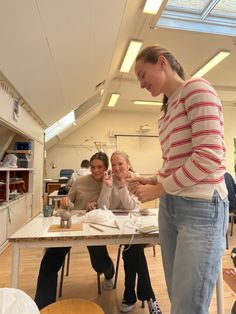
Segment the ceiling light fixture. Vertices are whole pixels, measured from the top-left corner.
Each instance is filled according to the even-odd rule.
[[[124,72],[128,73],[129,72],[136,57],[142,45],[142,43],[141,41],[131,40],[131,41],[128,48],[125,56],[120,69],[120,72]]]
[[[163,1],[164,0],[146,0],[145,7],[144,5],[143,13],[151,14],[156,15]]]
[[[113,93],[110,98],[109,102],[108,103],[108,107],[114,107],[117,101],[120,96],[120,94]]]
[[[218,53],[211,59],[200,69],[195,73],[192,76],[192,78],[198,77],[202,77],[203,76],[209,71],[228,56],[230,55],[230,52],[228,51],[221,51]]]
[[[162,106],[163,103],[160,101],[149,101],[139,100],[135,100],[134,103],[136,105],[147,105],[158,106]]]

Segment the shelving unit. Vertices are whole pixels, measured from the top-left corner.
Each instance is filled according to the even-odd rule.
[[[7,245],[7,241],[8,237],[16,231],[32,218],[33,194],[33,184],[34,168],[6,168],[0,167],[0,219],[1,223],[0,238],[0,252]]]
[[[8,202],[13,199],[15,199],[19,196],[29,192],[33,192],[30,189],[30,182],[32,182],[32,174],[34,169],[30,168],[0,168],[0,198],[1,202]]]
[[[0,88],[1,107],[0,120],[0,160],[1,164],[0,171],[0,253],[5,249],[8,244],[8,237],[29,221],[43,209],[43,171],[44,149],[44,128],[38,118],[32,115],[22,106],[16,121],[13,116],[14,104],[14,99],[21,99],[21,97],[3,78],[4,88]],[[4,159],[8,154],[13,154],[17,156],[17,168],[15,169],[9,167],[14,158],[8,160],[8,158]]]
[[[6,153],[11,154],[19,154],[17,153],[23,154],[21,153],[26,154],[32,155],[30,154],[32,154],[32,150],[7,150]]]

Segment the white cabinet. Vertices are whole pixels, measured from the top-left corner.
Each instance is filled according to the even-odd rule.
[[[5,245],[9,236],[15,232],[25,224],[32,218],[32,213],[33,193],[27,193],[14,200],[3,204],[0,208],[0,220],[1,224],[0,233],[0,253],[5,246]]]
[[[27,222],[32,217],[29,217],[29,210],[31,209],[32,205],[32,194],[28,194],[23,196],[16,201],[14,201],[8,205],[8,213],[9,211],[7,222],[7,238],[15,232]]]
[[[0,220],[1,224],[0,233],[0,248],[7,240],[7,211],[6,207],[2,207],[2,209],[0,206]]]

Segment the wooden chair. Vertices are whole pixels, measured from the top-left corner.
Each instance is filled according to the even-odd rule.
[[[115,277],[114,282],[113,289],[116,289],[118,276],[119,269],[120,257],[122,249],[122,245],[119,245],[118,250],[117,257],[116,266],[115,273]],[[152,246],[153,248],[153,254],[154,258],[156,256],[155,245],[147,245],[146,247],[150,247]],[[143,308],[145,307],[145,303],[143,300],[141,306]]]
[[[69,269],[70,259],[70,255],[71,249],[70,249],[67,254],[64,260],[61,271],[60,280],[58,295],[58,297],[61,297],[62,296],[63,282],[64,278],[65,266],[66,260],[67,258],[66,274],[67,277],[69,274]]]
[[[91,301],[75,298],[73,299],[66,299],[59,301],[58,301],[47,306],[40,311],[41,314],[93,314],[105,314],[103,310],[100,306],[95,303]]]
[[[236,212],[231,212],[230,214],[229,212],[230,222],[230,236],[233,236],[233,231],[234,223],[234,219],[236,216]]]
[[[70,249],[67,254],[64,261],[61,269],[60,280],[58,294],[59,299],[61,296],[62,298],[62,291],[63,287],[64,275],[68,276],[69,274],[69,269],[70,257],[70,253],[71,249]],[[99,273],[97,273],[97,284],[98,294],[101,295],[101,282],[100,278],[101,274]],[[67,262],[66,269],[66,275],[65,272],[65,265]]]
[[[229,216],[230,220],[229,218],[230,224],[230,236],[233,236],[234,218],[236,217],[236,213],[235,212],[231,212],[230,214],[229,212]],[[226,234],[226,249],[229,249],[228,242],[228,231]]]

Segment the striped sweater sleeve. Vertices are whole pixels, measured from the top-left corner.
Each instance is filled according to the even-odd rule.
[[[160,170],[159,174],[162,178],[162,183],[164,188],[167,193],[176,194],[180,191],[198,184],[217,184],[223,181],[223,175],[225,155],[225,150],[223,130],[223,120],[221,104],[214,90],[208,82],[202,79],[192,79],[186,83],[178,100],[170,105],[170,109],[173,113],[172,117],[167,117],[166,124],[162,120],[163,125],[162,144],[164,155],[164,169]]]

